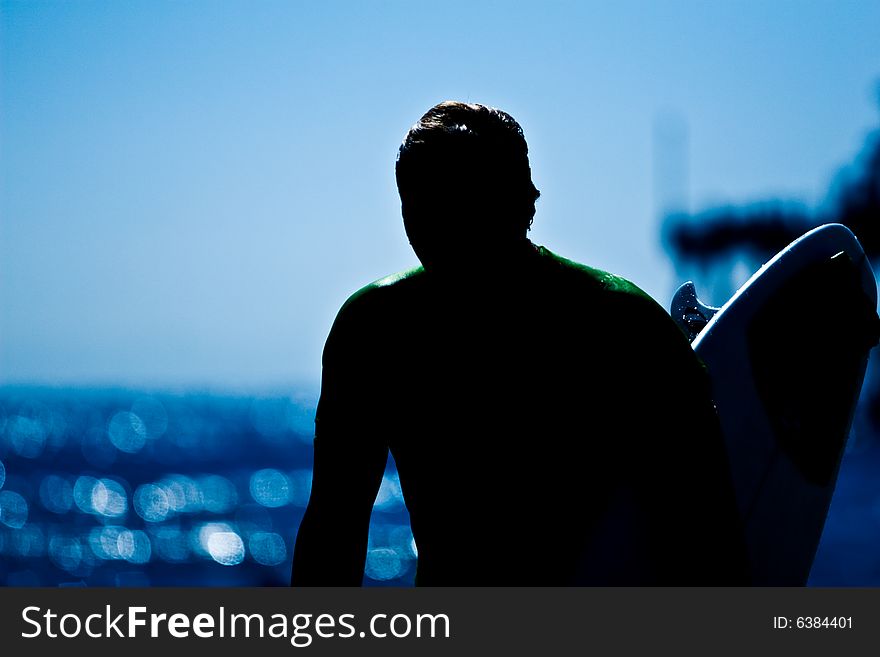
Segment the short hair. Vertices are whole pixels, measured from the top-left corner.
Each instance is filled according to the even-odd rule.
[[[431,185],[433,178],[448,168],[465,169],[479,177],[480,193],[485,195],[514,222],[521,222],[524,229],[530,228],[535,212],[535,202],[540,195],[531,178],[527,144],[521,126],[505,111],[479,104],[445,100],[431,108],[407,133],[400,147],[396,164],[396,180],[402,199]]]

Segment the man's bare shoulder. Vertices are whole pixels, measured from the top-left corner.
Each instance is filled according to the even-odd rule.
[[[542,259],[557,269],[566,281],[567,297],[579,304],[585,292],[592,291],[598,306],[585,302],[581,307],[590,318],[595,317],[594,308],[600,307],[611,317],[621,335],[645,336],[650,335],[651,339],[680,341],[685,335],[664,308],[652,297],[633,282],[621,276],[562,257],[543,247],[538,247]]]
[[[364,286],[349,296],[340,309],[337,320],[344,317],[351,322],[380,311],[389,304],[397,305],[406,297],[414,293],[422,286],[424,279],[424,267],[418,266],[392,274],[376,280]]]
[[[621,276],[568,259],[553,252],[542,246],[537,248],[543,258],[564,272],[567,276],[580,281],[583,285],[595,287],[611,296],[633,301],[637,304],[648,302],[655,303],[649,295],[632,282]]]
[[[389,329],[399,320],[403,311],[406,307],[406,299],[412,299],[417,290],[421,287],[424,271],[422,267],[416,267],[378,279],[361,288],[350,296],[343,304],[336,316],[325,346],[324,361],[326,366],[330,354],[346,353],[350,357],[354,350],[358,350],[375,341],[378,336],[388,334]]]
[[[343,306],[344,308],[350,305],[367,304],[392,295],[406,292],[420,285],[424,277],[424,267],[418,266],[395,273],[376,280],[364,286],[350,296]]]

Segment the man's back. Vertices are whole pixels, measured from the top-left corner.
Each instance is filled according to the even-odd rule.
[[[546,249],[529,245],[502,267],[447,278],[421,268],[383,279],[361,290],[346,303],[335,322],[324,353],[324,382],[316,427],[316,508],[366,503],[350,499],[374,485],[390,449],[396,461],[418,551],[417,584],[721,583],[738,581],[744,569],[726,463],[704,371],[680,331],[657,304],[625,280],[560,258]],[[297,542],[297,558],[303,584],[328,572],[341,555],[325,551],[322,557]]]

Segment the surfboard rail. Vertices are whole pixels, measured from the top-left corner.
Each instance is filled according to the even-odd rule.
[[[704,305],[683,286],[675,296],[673,314],[679,322],[690,319],[690,329],[698,331],[691,344],[708,368],[725,441],[751,563],[754,585],[805,585],[823,528],[870,353],[880,337],[880,319],[877,315],[877,284],[870,263],[854,234],[842,224],[825,224],[806,233],[765,263],[719,310]]]

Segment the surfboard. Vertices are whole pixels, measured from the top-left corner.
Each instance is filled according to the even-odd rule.
[[[840,224],[826,224],[803,235],[762,266],[719,310],[700,303],[691,282],[680,287],[673,298],[671,314],[692,338],[692,346],[708,368],[718,415],[723,431],[755,585],[806,585],[825,521],[864,377],[869,353],[880,337],[875,276],[862,248],[852,232]]]

